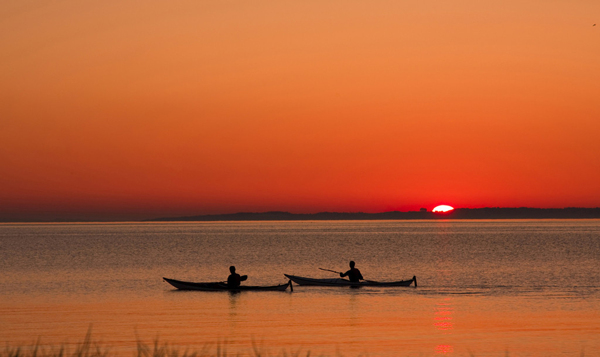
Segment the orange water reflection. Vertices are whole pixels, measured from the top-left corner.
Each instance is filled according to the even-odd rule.
[[[452,316],[454,308],[451,303],[451,298],[444,298],[443,301],[437,303],[435,308],[434,319],[434,326],[439,330],[447,331],[453,329]]]
[[[442,344],[438,344],[435,348],[435,354],[448,354],[454,352],[454,346],[448,343],[448,336],[452,331],[454,327],[453,324],[453,318],[454,308],[452,298],[447,297],[439,301],[437,301],[434,307],[434,311],[433,326],[444,335],[440,338],[445,342]]]
[[[42,301],[23,298],[18,301],[4,301],[0,306],[0,332],[2,344],[19,345],[33,343],[39,335],[43,344],[54,345],[65,342],[75,344],[82,340],[91,323],[94,338],[107,345],[120,356],[131,356],[135,350],[138,337],[143,342],[150,344],[157,338],[181,349],[199,350],[208,345],[225,344],[231,353],[248,354],[255,342],[276,356],[282,352],[309,351],[313,354],[355,356],[361,355],[384,356],[398,356],[397,351],[403,351],[405,355],[470,355],[498,355],[508,350],[511,355],[550,355],[561,350],[578,356],[584,347],[586,355],[600,348],[598,310],[557,309],[550,301],[530,303],[522,299],[507,304],[505,299],[462,297],[426,297],[411,289],[401,294],[383,294],[368,290],[346,291],[342,294],[325,294],[316,289],[299,290],[293,293],[271,294],[181,293],[169,292],[146,299],[115,298],[86,301]]]
[[[454,350],[453,346],[449,345],[437,345],[436,348],[435,352],[438,354],[446,354],[454,352]]]

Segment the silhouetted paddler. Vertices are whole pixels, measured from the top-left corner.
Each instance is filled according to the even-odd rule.
[[[236,273],[236,269],[235,266],[230,266],[229,270],[231,274],[228,277],[227,281],[227,285],[231,287],[235,287],[240,286],[241,282],[247,280],[247,275],[240,276],[240,275]]]
[[[343,277],[348,276],[349,280],[352,282],[359,282],[359,280],[364,280],[364,279],[359,269],[355,268],[355,263],[354,261],[350,261],[349,265],[351,269],[344,273],[340,273],[340,277]]]

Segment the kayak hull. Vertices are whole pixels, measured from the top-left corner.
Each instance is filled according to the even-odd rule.
[[[318,279],[302,277],[285,274],[284,275],[293,282],[299,285],[310,286],[364,286],[387,287],[408,287],[414,284],[414,287],[417,287],[416,275],[411,279],[407,280],[390,282],[381,282],[366,280],[358,282],[352,282],[348,280],[339,278],[323,279]]]
[[[291,284],[291,280],[290,283],[271,286],[247,286],[243,285],[236,287],[231,287],[223,282],[189,282],[176,280],[163,277],[163,280],[179,290],[213,291],[281,291],[285,291]]]

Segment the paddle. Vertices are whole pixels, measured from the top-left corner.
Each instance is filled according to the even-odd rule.
[[[320,270],[327,271],[339,274],[342,274],[342,272],[340,272],[328,269],[320,268],[319,268]],[[378,282],[370,280],[367,280],[363,279],[363,281],[371,283],[378,283]]]

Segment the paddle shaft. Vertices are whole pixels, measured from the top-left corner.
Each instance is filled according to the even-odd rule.
[[[319,268],[320,270],[327,271],[339,274],[344,274],[341,272],[328,269],[320,268]]]
[[[341,272],[328,269],[320,268],[319,268],[320,270],[327,271],[339,274],[344,274]],[[378,282],[370,280],[366,280],[362,279],[367,282],[377,283]]]

